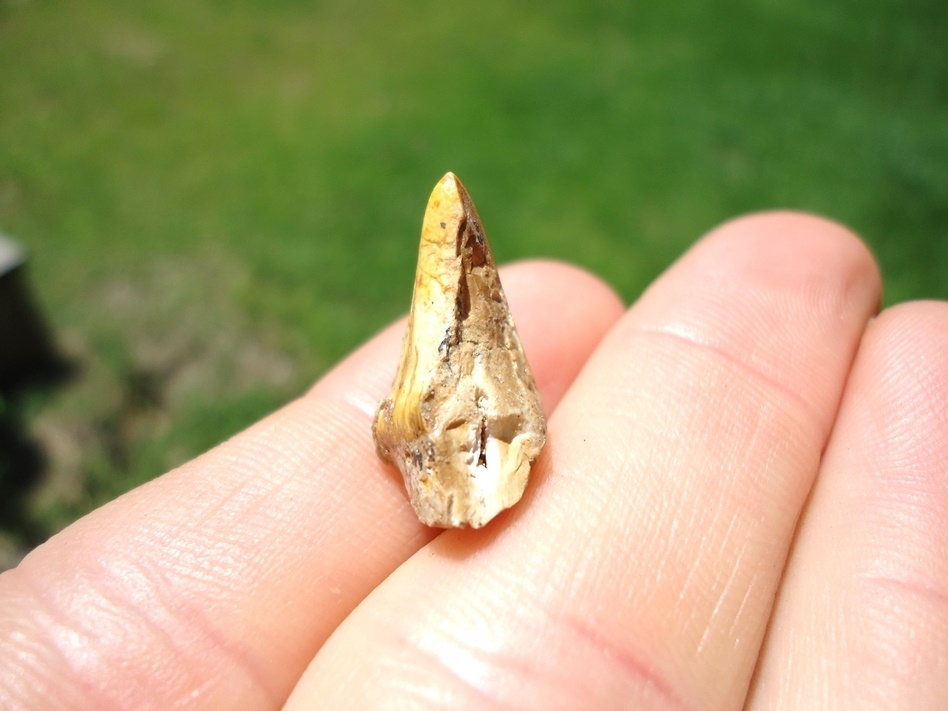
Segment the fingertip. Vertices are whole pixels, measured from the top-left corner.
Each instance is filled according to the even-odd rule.
[[[616,291],[606,282],[598,276],[587,270],[569,263],[552,259],[531,259],[511,263],[501,268],[501,275],[506,289],[511,299],[528,294],[533,294],[546,298],[554,298],[561,294],[574,303],[588,303],[594,311],[604,313],[608,317],[617,318],[624,310],[624,303]]]
[[[870,335],[874,338],[884,338],[887,345],[897,353],[909,359],[918,358],[924,359],[934,354],[925,352],[933,348],[944,356],[944,350],[948,344],[948,302],[932,300],[917,300],[894,305],[881,312],[871,326]]]
[[[737,216],[722,223],[709,232],[705,239],[726,235],[734,239],[757,239],[764,238],[781,241],[791,247],[796,245],[798,241],[815,239],[818,245],[861,252],[863,257],[872,260],[871,254],[865,244],[856,234],[843,224],[830,218],[812,213],[792,210],[768,210]]]
[[[889,460],[898,451],[898,468],[893,461],[890,470],[905,469],[910,461],[919,460],[918,471],[933,474],[948,453],[944,414],[948,405],[948,303],[932,301],[916,301],[903,303],[884,310],[869,326],[861,344],[852,382],[847,390],[867,404],[864,410],[875,414],[875,424],[886,423],[891,436],[874,438],[866,443],[866,448],[880,460]]]
[[[881,293],[881,274],[877,263],[871,251],[864,241],[846,226],[828,218],[810,213],[788,210],[776,210],[749,214],[729,220],[708,233],[693,252],[701,255],[708,251],[725,253],[732,265],[742,260],[753,270],[757,270],[774,282],[784,273],[796,286],[801,266],[817,274],[830,274],[837,283],[841,280],[850,288],[861,292],[854,298],[864,301],[867,297],[875,301],[877,311]]]

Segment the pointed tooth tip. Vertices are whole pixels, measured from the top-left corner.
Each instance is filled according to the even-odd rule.
[[[446,194],[459,194],[464,190],[463,185],[458,177],[454,173],[449,171],[445,174],[436,187],[437,189]]]
[[[446,210],[449,215],[464,205],[467,193],[462,183],[453,172],[447,172],[435,186],[431,193],[425,218],[430,218],[436,222],[445,221],[445,216],[440,213]]]

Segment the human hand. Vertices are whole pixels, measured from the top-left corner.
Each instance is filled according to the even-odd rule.
[[[549,415],[549,441],[522,502],[482,530],[431,531],[416,522],[397,473],[377,460],[369,431],[374,407],[391,386],[404,322],[391,327],[348,358],[303,397],[212,451],[81,519],[0,577],[0,704],[1,708],[271,709],[336,708],[528,709],[944,708],[948,693],[948,305],[937,303],[902,304],[873,319],[881,291],[875,265],[861,243],[837,225],[801,215],[771,214],[735,220],[698,243],[623,315],[619,300],[600,281],[571,267],[538,261],[514,265],[502,273],[507,294]]]

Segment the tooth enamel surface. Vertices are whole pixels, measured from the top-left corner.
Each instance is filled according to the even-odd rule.
[[[380,458],[395,465],[403,475],[413,508],[424,524],[442,527],[483,526],[501,511],[518,502],[524,491],[532,464],[545,443],[545,420],[536,386],[511,317],[482,224],[471,199],[457,177],[449,172],[432,191],[424,218],[412,306],[399,367],[391,395],[381,403],[372,429]]]

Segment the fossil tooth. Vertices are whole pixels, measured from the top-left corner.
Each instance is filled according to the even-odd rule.
[[[424,218],[412,304],[401,359],[392,392],[380,405],[372,428],[378,455],[401,470],[412,505],[420,520],[431,527],[482,527],[498,513],[520,501],[533,463],[544,445],[546,424],[536,385],[513,322],[480,218],[465,188],[453,173],[447,173],[431,192]]]

